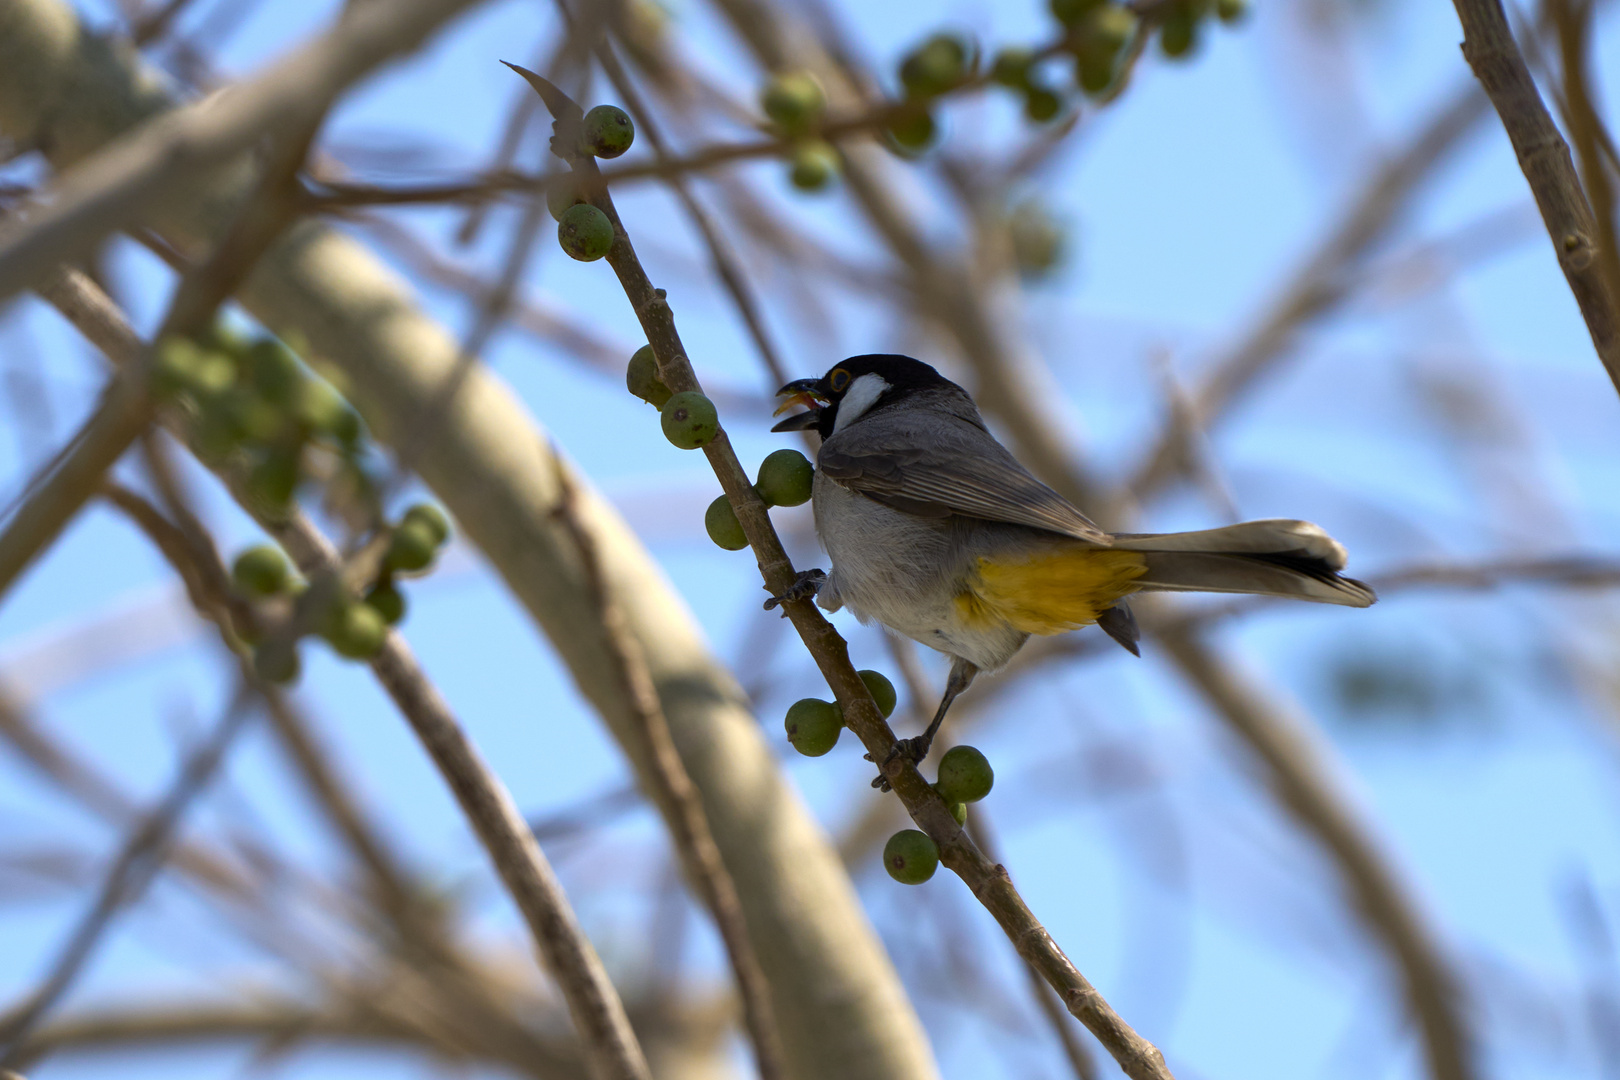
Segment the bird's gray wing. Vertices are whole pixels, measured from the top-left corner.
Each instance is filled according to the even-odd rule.
[[[983,428],[940,410],[897,409],[875,413],[828,438],[820,450],[817,463],[824,477],[893,508],[927,518],[955,515],[1023,525],[1101,544],[1109,542],[1109,536],[1053,490],[1036,479]]]

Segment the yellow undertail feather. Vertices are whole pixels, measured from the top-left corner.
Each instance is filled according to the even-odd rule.
[[[1002,621],[1022,632],[1037,635],[1059,634],[1090,624],[1122,598],[1136,591],[1135,581],[1147,571],[1145,556],[1138,552],[1078,545],[1015,560],[1003,561],[981,558],[977,560],[977,573],[967,590],[954,598],[959,614],[970,627],[987,627]]]

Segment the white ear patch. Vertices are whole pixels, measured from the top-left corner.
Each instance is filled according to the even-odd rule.
[[[838,406],[833,432],[835,434],[859,418],[891,388],[890,384],[878,374],[870,372],[859,376],[850,387]]]

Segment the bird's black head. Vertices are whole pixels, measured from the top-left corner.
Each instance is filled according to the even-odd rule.
[[[887,408],[919,391],[956,387],[932,367],[912,358],[895,354],[867,354],[849,358],[834,366],[820,379],[803,379],[787,384],[777,394],[787,399],[778,413],[796,404],[808,405],[809,409],[777,424],[772,431],[816,429],[824,440],[840,427],[840,409],[847,424],[880,408]]]

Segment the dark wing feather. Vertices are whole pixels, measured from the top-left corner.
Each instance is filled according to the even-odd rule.
[[[956,515],[1028,526],[1102,544],[1110,537],[1054,491],[1036,479],[983,428],[942,410],[895,408],[879,410],[831,436],[822,446],[817,463],[823,475],[845,487],[901,511],[929,518]]]

